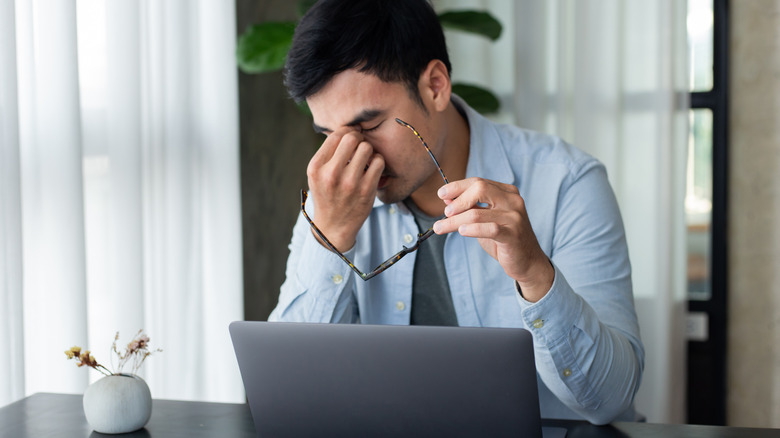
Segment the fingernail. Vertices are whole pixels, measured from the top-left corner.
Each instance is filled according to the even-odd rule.
[[[433,226],[434,232],[438,233],[437,234],[441,231],[442,227],[442,226],[438,220],[437,222],[435,222]]]
[[[444,198],[446,197],[447,191],[445,186],[442,186],[438,191],[437,193],[439,197],[443,199]]]
[[[452,212],[452,205],[445,207],[444,212],[446,216],[449,216]]]

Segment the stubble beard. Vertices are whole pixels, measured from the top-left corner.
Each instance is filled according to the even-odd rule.
[[[385,204],[392,204],[402,202],[408,198],[423,185],[426,179],[421,177],[421,181],[411,181],[402,179],[398,176],[394,176],[390,180],[388,185],[382,189],[377,191],[376,197]],[[435,172],[435,166],[431,166]]]
[[[378,191],[376,197],[381,201],[386,204],[392,204],[400,202],[404,200],[409,197],[413,190],[404,189],[403,187],[398,187],[400,188],[393,187],[392,181],[388,186]]]

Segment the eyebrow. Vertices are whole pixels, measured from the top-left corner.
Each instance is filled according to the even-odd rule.
[[[355,126],[367,121],[372,120],[382,114],[382,111],[377,109],[365,109],[352,119],[346,126]],[[320,126],[313,122],[313,128],[315,132],[320,133],[324,133],[331,132],[334,130],[324,127]]]

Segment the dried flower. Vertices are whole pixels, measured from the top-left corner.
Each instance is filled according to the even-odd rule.
[[[70,349],[71,350],[66,350],[65,353],[68,357],[68,359],[74,359],[72,358],[77,357],[80,355],[81,347],[75,346]]]
[[[112,346],[112,350],[118,358],[118,364],[114,373],[104,366],[98,363],[89,350],[82,351],[80,346],[75,346],[64,352],[68,359],[76,359],[78,367],[89,366],[106,375],[121,374],[124,366],[132,359],[132,375],[136,373],[146,358],[154,352],[162,352],[161,348],[150,352],[148,349],[150,338],[140,330],[127,346],[123,354],[118,351],[116,345],[119,338],[119,332],[116,333]],[[113,365],[113,355],[112,357],[112,367]]]
[[[78,367],[89,366],[106,375],[111,375],[112,373],[104,366],[98,363],[95,358],[91,354],[89,350],[82,351],[80,347],[75,346],[70,349],[65,351],[65,353],[68,359],[76,359]]]
[[[112,349],[118,358],[117,373],[120,373],[124,366],[132,359],[133,362],[132,367],[132,374],[135,374],[146,358],[154,352],[148,350],[148,346],[150,339],[142,330],[139,330],[131,341],[127,346],[124,353],[120,353],[117,349],[116,345],[119,338],[119,333],[116,334],[112,348]],[[153,351],[156,352],[162,352],[161,348]]]

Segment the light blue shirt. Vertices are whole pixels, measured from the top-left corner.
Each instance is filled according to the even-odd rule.
[[[602,424],[615,420],[636,420],[632,401],[640,383],[645,357],[633,300],[630,265],[621,216],[603,165],[592,157],[555,137],[491,122],[467,106],[461,99],[453,96],[453,102],[466,114],[470,128],[470,151],[466,177],[480,177],[517,186],[525,202],[529,218],[540,245],[555,267],[555,280],[548,294],[536,304],[525,301],[499,263],[485,252],[476,240],[454,233],[430,238],[446,238],[444,253],[446,270],[457,318],[461,326],[512,327],[526,328],[533,334],[542,417],[549,418],[574,418]],[[302,214],[294,227],[284,284],[270,321],[390,324],[409,325],[415,252],[409,254],[386,271],[368,281],[363,281],[336,255],[318,243]],[[345,254],[360,270],[367,272],[416,239],[417,227],[412,213],[401,203],[389,205],[377,201],[357,237],[355,246]],[[310,196],[306,212],[313,213]]]

